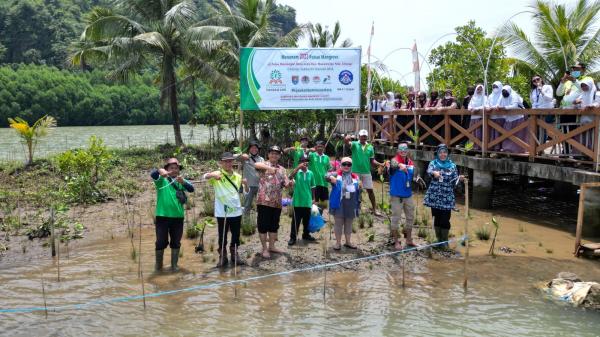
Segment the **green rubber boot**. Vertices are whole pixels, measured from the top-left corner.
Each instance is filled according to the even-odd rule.
[[[179,254],[180,249],[171,249],[171,270],[174,272],[180,271],[177,265],[178,264]]]

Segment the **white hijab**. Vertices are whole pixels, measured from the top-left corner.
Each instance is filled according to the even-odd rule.
[[[503,87],[501,82],[500,81],[496,81],[492,84],[498,87],[497,93],[492,91],[492,92],[488,97],[488,106],[493,107],[499,106],[500,99],[502,98],[502,89]]]
[[[581,100],[582,101],[581,108],[586,107],[591,105],[594,104],[596,96],[596,87],[592,79],[588,77],[582,81],[582,84],[586,84],[588,87],[588,91],[583,91],[582,89]]]
[[[481,108],[485,103],[485,94],[483,90],[483,85],[480,84],[476,86],[475,91],[469,103],[469,104],[468,108],[472,108],[476,109],[477,108]],[[477,91],[480,87],[482,90],[480,94],[477,93]]]

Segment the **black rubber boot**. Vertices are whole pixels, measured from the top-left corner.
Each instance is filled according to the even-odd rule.
[[[171,270],[174,272],[180,271],[177,265],[178,264],[179,254],[180,249],[171,249]]]
[[[155,256],[156,260],[155,265],[155,271],[161,271],[163,267],[163,261],[164,253],[164,249],[162,250],[155,250]]]

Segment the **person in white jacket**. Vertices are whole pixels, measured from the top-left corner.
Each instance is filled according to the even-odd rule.
[[[532,109],[553,109],[555,100],[554,99],[554,91],[552,85],[546,84],[540,76],[536,75],[532,77],[531,86],[532,89],[530,94],[530,98]]]

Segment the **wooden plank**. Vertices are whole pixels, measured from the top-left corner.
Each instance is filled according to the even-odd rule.
[[[504,128],[493,121],[490,121],[490,126],[499,131],[501,135],[495,139],[490,142],[490,146],[494,147],[492,146],[499,144],[504,140],[509,139],[516,143],[520,147],[526,151],[527,151],[529,145],[522,140],[514,135],[515,133],[520,131],[528,126],[528,122],[526,121],[520,124],[514,128],[509,131]]]
[[[547,132],[553,136],[553,140],[543,144],[537,147],[536,151],[540,152],[547,148],[551,147],[555,145],[563,142],[567,142],[577,149],[582,153],[593,159],[594,157],[594,152],[573,138],[574,137],[583,133],[584,132],[594,128],[593,123],[588,123],[581,126],[565,134],[557,129],[553,126],[540,119],[537,123],[544,128]]]
[[[574,253],[576,257],[577,255],[578,257],[579,247],[581,243],[581,238],[583,221],[584,209],[584,205],[585,193],[587,188],[586,184],[582,184],[580,192],[577,221],[576,229],[575,244],[575,249]]]
[[[421,136],[421,140],[426,138],[430,135],[436,138],[441,142],[444,142],[444,139],[436,132],[435,131],[443,126],[445,122],[443,121],[439,122],[436,126],[433,127],[433,129],[431,128],[425,123],[420,120],[419,121],[419,125],[423,127],[428,132]]]
[[[451,139],[448,145],[449,146],[455,143],[459,140],[466,137],[470,140],[476,145],[480,147],[481,147],[482,143],[481,140],[478,139],[471,133],[475,130],[480,127],[481,127],[482,123],[481,121],[477,123],[472,126],[467,130],[466,130],[461,126],[451,119],[449,123],[461,133],[452,139]]]
[[[447,146],[451,146],[450,141],[451,136],[450,127],[449,120],[450,122],[450,115],[446,113],[445,115],[444,113],[444,142]]]
[[[533,162],[536,154],[537,138],[537,116],[535,115],[531,115],[533,116],[529,116],[529,128],[528,132],[529,136],[529,162]]]

